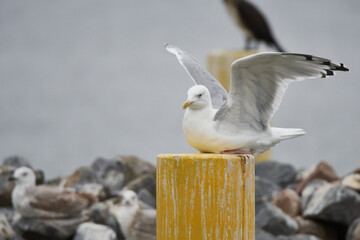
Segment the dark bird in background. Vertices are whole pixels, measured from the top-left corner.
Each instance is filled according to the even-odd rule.
[[[251,42],[253,41],[257,42],[262,41],[271,47],[275,48],[280,52],[284,52],[284,49],[280,46],[276,40],[273,35],[270,27],[267,21],[264,16],[259,9],[249,2],[244,0],[223,0],[227,8],[229,13],[239,27],[242,29],[246,36],[246,42],[245,49],[250,49]]]

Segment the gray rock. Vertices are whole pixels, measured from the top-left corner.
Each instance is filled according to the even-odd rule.
[[[6,216],[7,220],[11,223],[13,219],[14,215],[15,217],[16,211],[11,207],[0,207],[0,214],[2,214]]]
[[[132,190],[138,194],[141,189],[146,189],[155,199],[156,195],[156,177],[152,174],[147,173],[147,174],[142,175],[128,183],[125,187],[127,189]]]
[[[341,232],[341,228],[340,230],[339,227],[335,227],[331,225],[315,221],[316,220],[306,219],[302,218],[301,216],[297,216],[294,220],[298,223],[299,229],[297,233],[300,234],[306,234],[313,235],[321,239],[332,240],[337,240],[338,238],[339,232]]]
[[[298,230],[298,226],[296,222],[290,217],[275,206],[273,204],[266,202],[259,212],[256,214],[255,221],[256,228],[264,230],[272,234],[277,235],[289,235],[293,234]]]
[[[11,194],[13,189],[15,185],[14,182],[9,180],[9,179],[13,174],[14,168],[10,166],[1,166],[0,164],[0,206],[12,206],[11,198]]]
[[[127,180],[131,180],[145,174],[150,174],[154,176],[156,175],[156,167],[151,163],[143,160],[135,156],[117,156],[117,161],[122,163],[125,168],[125,172],[130,176],[127,176]]]
[[[0,213],[0,240],[13,240],[18,239],[15,232],[9,223],[9,222],[6,216],[5,215]]]
[[[320,189],[324,187],[329,183],[324,180],[318,180],[316,179],[307,184],[306,188],[302,191],[301,199],[302,203],[302,209],[303,211],[311,199],[313,195],[313,193]]]
[[[267,179],[256,176],[255,179],[255,201],[270,201],[281,191],[281,187],[275,183]]]
[[[77,229],[76,234],[74,240],[117,240],[117,238],[115,232],[110,228],[106,226],[98,224],[87,222],[89,223],[82,223]]]
[[[360,240],[360,217],[353,221],[353,222],[348,229],[346,236],[346,240]]]
[[[61,186],[65,187],[66,188],[73,188],[77,189],[81,188],[82,185],[90,183],[99,183],[95,173],[88,167],[80,167],[73,173],[67,177],[61,182]]]
[[[265,161],[267,162],[262,162],[255,165],[255,172],[256,176],[262,177],[274,182],[282,187],[284,187],[288,185],[296,182],[296,177],[297,173],[295,169],[292,165],[273,161]]]
[[[80,217],[68,219],[52,219],[30,218],[26,218],[22,217],[14,223],[14,226],[21,231],[25,239],[37,239],[41,238],[58,239],[66,239],[74,235],[78,226],[82,223],[87,221],[90,219],[85,216]]]
[[[119,224],[115,217],[109,210],[109,205],[113,199],[112,199],[105,202],[97,203],[90,208],[89,213],[91,220],[96,223],[100,224],[105,225],[113,229],[117,236],[117,240],[125,240],[125,238],[122,232]]]
[[[155,198],[147,189],[143,188],[139,190],[137,194],[138,195],[138,199],[143,202],[152,207],[152,208],[156,208],[156,200]]]
[[[360,195],[356,192],[338,184],[331,184],[327,183],[320,186],[322,187],[317,187],[311,194],[311,190],[307,190],[308,186],[303,190],[307,192],[306,193],[302,203],[303,209],[303,217],[337,223],[345,225],[350,225],[356,218],[360,216]]]
[[[271,234],[265,231],[260,229],[256,229],[255,235],[255,239],[258,240],[276,240],[276,238]]]
[[[298,235],[284,236],[280,236],[276,239],[279,240],[323,240],[321,239],[316,237],[316,236],[304,234],[296,234]]]
[[[126,179],[123,163],[120,162],[115,159],[111,159],[99,158],[92,163],[91,168],[92,170],[96,175],[99,181],[106,189],[110,194],[114,194],[121,190],[124,185],[125,185]]]
[[[32,167],[28,161],[24,157],[18,156],[12,156],[5,158],[3,161],[3,165],[10,166],[16,169],[17,168],[21,167],[25,167],[32,168]]]

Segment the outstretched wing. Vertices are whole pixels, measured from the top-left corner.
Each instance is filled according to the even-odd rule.
[[[223,87],[214,76],[213,76],[205,69],[193,58],[183,50],[177,47],[172,45],[166,44],[165,46],[167,51],[175,55],[180,63],[196,85],[203,85],[208,88],[210,93],[213,107],[217,109],[221,108],[225,103],[227,99],[228,95],[227,91]]]
[[[236,128],[249,124],[254,128],[258,130],[264,130],[268,125],[271,118],[278,108],[288,86],[291,82],[314,78],[324,77],[334,75],[334,71],[349,71],[341,62],[340,65],[332,63],[330,60],[309,55],[288,53],[260,53],[255,55],[249,56],[235,61],[231,67],[231,78],[230,95],[227,104],[222,107],[214,118],[219,120],[220,125],[224,123],[232,125]]]

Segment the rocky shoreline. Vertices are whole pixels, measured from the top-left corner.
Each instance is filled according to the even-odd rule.
[[[88,166],[78,168],[69,176],[46,180],[43,171],[33,169],[28,161],[21,157],[11,157],[4,159],[0,167],[0,239],[37,239],[68,239],[83,240],[87,239],[116,240],[125,239],[118,221],[111,210],[115,195],[124,188],[136,192],[140,201],[141,209],[156,209],[156,169],[154,165],[134,156],[119,156],[112,159],[98,158]],[[324,162],[306,169],[296,170],[292,165],[271,161],[256,164],[256,240],[356,240],[360,239],[360,169],[340,178],[331,166]],[[8,180],[13,173],[15,169],[23,166],[32,168],[36,175],[36,184],[48,184],[73,189],[78,192],[89,193],[97,197],[100,201],[95,204],[84,214],[78,217],[69,219],[33,219],[21,217],[12,207],[11,194],[14,184]]]

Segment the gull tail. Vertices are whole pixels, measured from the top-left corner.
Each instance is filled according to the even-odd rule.
[[[301,136],[306,134],[303,129],[287,128],[271,128],[272,130],[273,137],[279,142],[283,140],[294,138]]]

